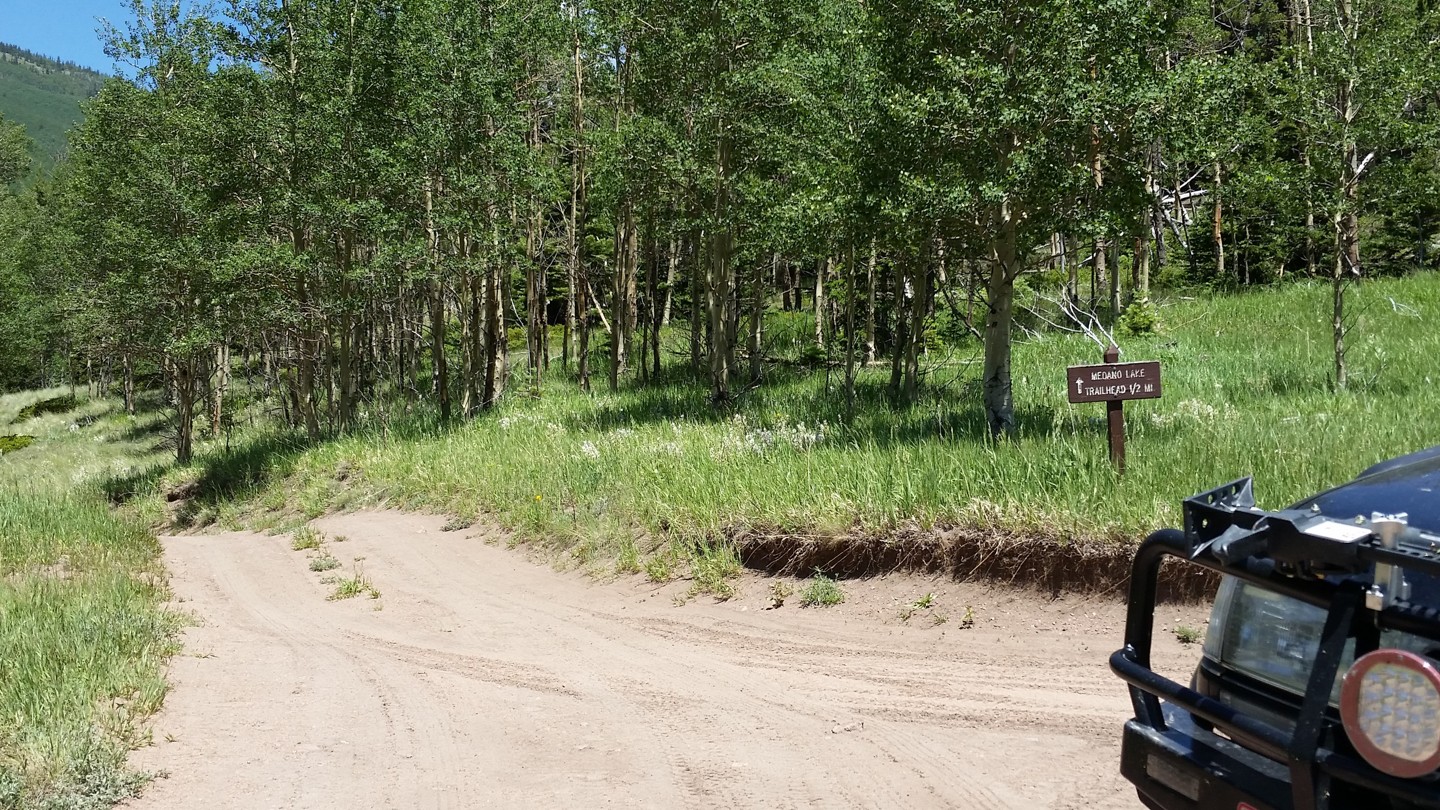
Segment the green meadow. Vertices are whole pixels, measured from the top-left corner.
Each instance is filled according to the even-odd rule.
[[[1103,405],[1068,405],[1064,390],[1067,365],[1099,362],[1100,348],[1085,336],[1039,331],[1016,345],[1014,393],[1020,427],[1015,438],[996,442],[986,434],[978,397],[978,346],[932,349],[920,402],[897,408],[887,398],[888,366],[860,372],[855,419],[846,422],[840,371],[775,362],[763,385],[743,395],[734,409],[719,412],[707,403],[705,386],[677,366],[663,384],[629,387],[585,393],[557,372],[538,391],[517,374],[502,408],[460,425],[440,425],[428,413],[366,408],[367,428],[311,447],[282,431],[254,429],[228,453],[214,448],[186,469],[159,466],[114,486],[149,496],[146,507],[157,519],[165,514],[160,494],[188,486],[199,492],[181,512],[182,522],[283,528],[330,510],[378,506],[442,511],[466,520],[495,520],[523,539],[564,549],[585,565],[631,569],[652,554],[682,557],[748,530],[818,536],[956,527],[1001,534],[1129,545],[1157,527],[1178,522],[1181,499],[1241,476],[1254,475],[1261,503],[1275,508],[1349,478],[1376,461],[1440,443],[1440,329],[1440,276],[1368,283],[1354,295],[1349,388],[1332,390],[1327,286],[1301,285],[1249,295],[1172,299],[1161,304],[1159,332],[1120,337],[1123,359],[1163,362],[1164,397],[1128,404],[1129,466],[1118,476],[1107,460]],[[780,321],[771,332],[775,354],[788,333],[807,334]]]
[[[149,525],[131,511],[116,511],[103,497],[100,481],[131,469],[130,464],[150,454],[153,416],[138,421],[117,413],[112,403],[81,400],[77,408],[14,422],[24,407],[67,393],[55,390],[0,397],[0,434],[33,436],[31,443],[0,456],[0,808],[102,808],[135,793],[146,777],[125,768],[127,751],[149,739],[144,722],[160,706],[166,690],[162,667],[176,648],[177,619],[160,608],[166,595],[158,545]]]

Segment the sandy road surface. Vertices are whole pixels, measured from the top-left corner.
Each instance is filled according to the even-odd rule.
[[[155,724],[155,744],[134,755],[137,767],[167,771],[132,808],[796,807],[1133,808],[1139,805],[1116,774],[1119,730],[1128,702],[1104,662],[1120,638],[1121,608],[1112,601],[1050,600],[1014,591],[907,578],[847,584],[848,603],[835,609],[766,609],[767,582],[748,579],[737,601],[674,604],[683,584],[659,589],[637,580],[598,584],[539,565],[464,533],[443,533],[440,518],[364,512],[319,521],[318,529],[348,538],[328,545],[349,570],[355,556],[383,596],[329,602],[325,586],[285,537],[229,534],[164,539],[176,598],[198,618],[172,668],[174,688]],[[930,591],[937,592],[936,608],[902,623],[896,609]],[[1198,654],[1170,642],[1156,656],[1180,669]],[[1203,619],[1201,610],[1166,610],[1156,625]],[[974,606],[975,628],[959,629],[966,604]]]

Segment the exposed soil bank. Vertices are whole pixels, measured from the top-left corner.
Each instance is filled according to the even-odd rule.
[[[860,534],[829,537],[809,537],[744,529],[729,533],[746,567],[770,574],[805,575],[818,570],[844,577],[865,577],[893,573],[941,575],[957,580],[1035,587],[1053,597],[1069,594],[1125,596],[1136,545],[1020,536],[951,528],[875,535]],[[1219,578],[1199,567],[1166,563],[1161,569],[1157,590],[1161,602],[1193,602],[1213,597]]]

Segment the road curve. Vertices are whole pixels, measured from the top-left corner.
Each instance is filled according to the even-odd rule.
[[[443,533],[441,518],[373,511],[318,520],[344,575],[358,565],[381,595],[327,602],[330,589],[284,537],[237,533],[163,538],[177,606],[196,618],[170,671],[173,689],[154,725],[155,744],[134,754],[135,766],[163,773],[131,807],[154,808],[799,807],[1138,808],[1117,770],[1119,730],[1129,703],[1104,661],[1118,643],[1123,611],[1113,600],[1050,600],[1030,593],[902,577],[847,584],[847,603],[835,609],[770,609],[766,580],[745,580],[740,599],[718,604],[700,598],[678,606],[685,584],[658,587],[634,579],[602,584],[540,565],[473,532]],[[1197,654],[1169,640],[1156,657],[1180,672]],[[937,592],[936,606],[902,621],[903,607],[928,591]],[[1203,611],[1172,609],[1176,621],[1201,622]],[[974,628],[961,629],[966,605],[974,607]]]

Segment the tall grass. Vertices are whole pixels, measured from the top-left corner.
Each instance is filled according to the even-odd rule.
[[[1122,477],[1106,461],[1103,405],[1071,406],[1065,399],[1065,366],[1099,361],[1100,348],[1080,335],[1040,334],[1016,344],[1013,388],[1019,428],[1014,438],[996,442],[988,437],[978,397],[978,345],[931,351],[922,400],[902,408],[887,403],[885,367],[861,371],[856,419],[846,423],[838,375],[781,364],[770,367],[766,384],[744,395],[731,411],[709,406],[704,384],[674,367],[661,385],[584,393],[558,375],[548,376],[541,398],[512,395],[500,409],[457,427],[421,418],[396,420],[308,449],[271,434],[250,443],[270,450],[211,457],[168,478],[201,477],[218,485],[205,520],[278,522],[283,511],[306,518],[330,509],[379,504],[495,517],[526,539],[570,549],[581,562],[635,569],[638,553],[681,552],[695,563],[710,541],[743,528],[800,534],[953,527],[1129,544],[1153,528],[1178,521],[1182,498],[1243,475],[1255,475],[1261,501],[1276,507],[1347,479],[1379,460],[1440,442],[1440,276],[1369,283],[1352,296],[1353,310],[1361,313],[1350,341],[1351,387],[1332,390],[1327,287],[1298,284],[1279,291],[1163,303],[1159,333],[1121,339],[1125,360],[1158,359],[1164,364],[1164,399],[1128,405],[1129,468]]]
[[[360,499],[465,512],[492,511],[519,528],[545,532],[610,514],[652,529],[666,524],[704,532],[745,521],[799,531],[904,521],[993,524],[1000,528],[1044,528],[1119,538],[1176,518],[1179,498],[1233,476],[1255,474],[1264,500],[1277,505],[1347,479],[1375,460],[1440,442],[1440,391],[1440,277],[1368,284],[1357,297],[1365,312],[1351,339],[1352,384],[1345,392],[1332,391],[1325,287],[1300,285],[1279,292],[1172,302],[1162,308],[1163,332],[1122,340],[1126,359],[1157,359],[1164,362],[1165,397],[1127,406],[1131,458],[1126,476],[1117,476],[1106,462],[1102,405],[1070,406],[1064,394],[1065,366],[1098,361],[1099,348],[1079,336],[1039,336],[1016,346],[1015,392],[1020,428],[1015,439],[994,443],[986,435],[974,383],[979,367],[964,360],[930,368],[931,393],[911,407],[896,410],[882,403],[883,369],[861,373],[859,417],[846,425],[836,380],[780,369],[728,414],[708,407],[703,386],[684,382],[589,395],[551,377],[542,400],[512,398],[502,409],[455,430],[418,428],[399,438],[365,431],[288,459],[285,474],[268,478],[289,492],[288,502],[309,509]]]
[[[82,402],[76,410],[27,420],[13,428],[37,437],[35,444],[0,459],[0,808],[101,808],[134,794],[144,777],[125,768],[126,752],[146,738],[142,720],[157,709],[166,690],[160,668],[174,647],[175,619],[160,610],[163,591],[158,545],[148,526],[131,513],[112,512],[91,480],[126,471],[145,447],[146,423],[115,416],[106,402]],[[0,423],[9,423],[23,406],[53,392],[0,397]]]
[[[1276,507],[1346,479],[1379,460],[1440,442],[1440,276],[1368,283],[1351,299],[1359,317],[1350,341],[1351,387],[1331,388],[1327,287],[1298,285],[1276,292],[1164,303],[1160,333],[1122,340],[1126,358],[1164,362],[1165,398],[1129,405],[1130,465],[1122,478],[1105,462],[1103,405],[1070,406],[1064,397],[1065,366],[1097,361],[1100,349],[1077,335],[1040,334],[1017,344],[1014,365],[1018,433],[999,443],[988,438],[978,402],[978,346],[933,350],[921,401],[900,408],[886,400],[884,367],[861,371],[856,419],[846,422],[837,376],[796,363],[771,365],[766,381],[725,412],[710,407],[703,383],[672,367],[659,385],[586,393],[554,374],[536,399],[517,378],[503,407],[461,425],[442,425],[422,412],[400,417],[372,411],[367,429],[312,447],[279,430],[253,430],[233,450],[202,444],[199,462],[181,470],[168,466],[159,418],[130,419],[108,402],[81,400],[76,409],[10,424],[22,407],[59,391],[0,397],[0,426],[36,441],[0,457],[0,807],[100,807],[134,791],[139,777],[124,770],[125,750],[144,739],[143,720],[164,695],[160,666],[173,649],[174,624],[162,610],[158,547],[145,525],[166,515],[162,493],[179,484],[195,485],[178,517],[192,523],[294,523],[332,509],[380,505],[448,511],[466,519],[485,513],[534,543],[551,545],[583,565],[665,578],[687,570],[699,590],[725,595],[737,566],[732,549],[713,540],[742,529],[802,534],[906,532],[941,527],[1128,543],[1153,527],[1176,522],[1181,498],[1237,476],[1253,474],[1263,503]],[[799,315],[777,317],[771,348],[811,363],[794,335],[810,333]],[[138,507],[113,512],[105,500],[128,500]]]

